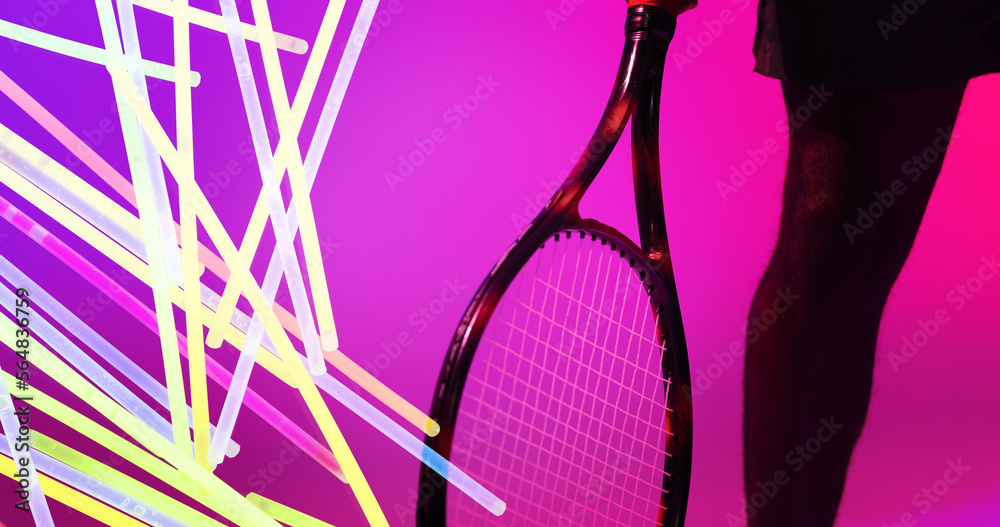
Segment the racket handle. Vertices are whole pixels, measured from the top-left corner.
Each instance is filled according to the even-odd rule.
[[[694,8],[697,4],[697,0],[628,0],[628,6],[643,5],[648,5],[660,8],[668,12],[676,18],[680,13]]]

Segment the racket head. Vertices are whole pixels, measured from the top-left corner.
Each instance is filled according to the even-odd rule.
[[[431,415],[441,426],[441,433],[425,442],[507,502],[508,509],[499,519],[459,492],[450,493],[442,478],[426,467],[422,467],[417,526],[516,525],[682,525],[686,507],[691,461],[691,421],[689,368],[672,274],[668,261],[651,261],[636,245],[609,226],[576,217],[544,213],[502,258],[477,292],[463,318],[446,359],[435,394]]]

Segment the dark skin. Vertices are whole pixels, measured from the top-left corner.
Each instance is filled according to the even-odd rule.
[[[752,302],[750,321],[760,320],[784,290],[798,297],[783,314],[772,316],[757,339],[748,339],[744,384],[744,483],[752,512],[749,527],[833,527],[843,490],[851,454],[863,428],[870,398],[879,323],[890,291],[910,251],[943,161],[948,132],[954,124],[966,82],[941,88],[897,93],[837,91],[791,134],[779,234],[776,247]],[[879,199],[872,193],[890,191],[903,189],[867,228],[845,232],[845,224],[858,227],[858,207],[869,210]],[[809,85],[781,81],[787,111],[792,115],[813,93]],[[789,476],[772,497],[761,500],[758,483],[773,481],[778,470]],[[939,155],[924,155],[929,147]]]

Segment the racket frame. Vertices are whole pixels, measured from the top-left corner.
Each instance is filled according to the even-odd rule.
[[[639,5],[629,7],[625,28],[626,41],[611,97],[598,125],[585,150],[564,182],[510,248],[504,253],[474,295],[459,324],[440,373],[430,414],[442,427],[437,437],[426,437],[425,443],[446,458],[450,456],[454,429],[466,377],[483,333],[501,298],[529,258],[555,235],[590,237],[608,245],[628,262],[646,289],[656,321],[656,334],[663,349],[662,370],[671,374],[664,384],[667,408],[665,428],[670,434],[665,439],[665,473],[658,526],[675,527],[683,526],[690,482],[692,443],[691,385],[688,359],[666,231],[660,177],[658,135],[660,96],[666,51],[676,25],[676,18],[655,6]],[[632,122],[633,179],[641,248],[612,227],[579,216],[579,201],[609,157],[630,118]],[[426,466],[421,467],[416,519],[418,527],[445,527],[447,508],[445,479]]]

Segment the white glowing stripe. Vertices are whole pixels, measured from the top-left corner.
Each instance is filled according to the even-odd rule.
[[[135,0],[134,4],[161,14],[176,17],[181,12],[189,23],[222,33],[227,33],[224,19],[219,15],[189,6],[181,7],[172,1],[160,0]],[[283,33],[275,32],[274,38],[278,48],[287,51],[301,55],[308,51],[309,45],[306,41]],[[256,27],[246,23],[241,24],[244,39],[252,41],[260,41]]]
[[[99,65],[107,66],[107,50],[52,35],[27,27],[22,26],[0,19],[0,36],[49,51]],[[175,73],[172,66],[150,61],[143,61],[143,65],[148,76],[173,82]],[[202,76],[196,72],[192,72],[192,86],[198,86]]]
[[[11,400],[11,395],[5,382],[0,377],[0,422],[7,433],[5,439],[9,448],[8,453],[21,452],[15,465],[18,469],[17,477],[28,482],[28,487],[20,489],[27,493],[27,499],[31,514],[37,527],[54,527],[53,520],[44,494],[38,478],[36,462],[30,448],[22,451],[17,443],[22,442],[27,445],[30,438],[30,425],[21,425]],[[12,350],[18,351],[22,349],[15,346],[15,335],[13,331],[3,340]],[[30,398],[30,388],[22,396]],[[28,430],[25,436],[20,435],[21,429]],[[28,459],[28,466],[24,466],[21,460]],[[21,471],[26,472],[26,477],[22,477]],[[30,354],[26,360],[30,363]],[[28,349],[29,354],[34,350]]]
[[[38,463],[38,470],[57,480],[110,506],[120,510],[145,523],[167,527],[185,527],[185,524],[142,502],[100,481],[35,449],[32,459]],[[0,441],[0,454],[13,458],[6,443]],[[0,384],[5,384],[1,378]]]
[[[245,109],[251,130],[252,138],[272,223],[283,268],[287,277],[295,314],[310,362],[317,360],[325,364],[315,328],[315,322],[306,291],[304,281],[293,243],[293,233],[288,222],[267,134],[267,129],[245,41],[241,34],[235,4],[230,1],[222,0],[221,5]],[[231,436],[256,358],[262,332],[258,332],[254,339],[247,339],[241,351],[230,388],[227,394],[219,420],[219,427],[209,450],[208,461],[218,464],[222,461],[224,446]],[[274,296],[265,292],[265,298],[272,303]]]
[[[278,118],[278,126],[281,136],[292,139],[285,154],[290,156],[290,162],[284,163],[288,168],[289,180],[293,200],[297,203],[297,213],[300,217],[300,236],[306,258],[305,262],[317,318],[323,350],[330,351],[340,348],[337,335],[325,270],[322,259],[315,219],[304,172],[302,156],[296,138],[300,128],[291,125],[286,118]],[[272,35],[270,13],[265,0],[251,0],[255,21],[261,30],[261,48],[267,83],[273,106],[277,115],[284,116],[292,112],[282,71]],[[317,77],[322,64],[319,59],[324,58],[330,46],[317,47],[306,66],[305,77]],[[320,31],[330,31],[330,24],[325,23],[332,16],[338,21],[344,6],[344,0],[332,0],[328,6]],[[326,364],[322,356],[317,357],[309,355],[311,371],[314,375],[326,372]],[[311,98],[315,83],[305,86],[305,93],[300,93],[299,97]]]
[[[179,451],[190,456],[191,442],[187,427],[186,402],[178,342],[174,335],[176,329],[162,246],[159,241],[154,192],[148,179],[140,176],[146,172],[146,163],[141,151],[139,126],[131,111],[121,102],[136,94],[123,94],[116,85],[114,91],[119,107],[120,120],[139,211],[143,238],[147,252],[164,367],[167,384],[174,444]],[[124,55],[119,38],[115,16],[110,0],[96,0],[98,15],[110,70],[120,68],[124,72]]]
[[[168,282],[172,285],[180,287],[183,283],[183,272],[170,203],[161,162],[158,155],[147,134],[139,129],[142,153],[145,159],[146,174],[132,174],[132,178],[147,177],[150,181],[157,218]],[[126,65],[131,77],[140,90],[142,97],[148,101],[149,97],[146,81],[146,75],[143,67],[133,6],[129,0],[115,0],[120,23],[125,54]]]
[[[33,331],[58,352],[85,376],[98,385],[116,401],[151,428],[167,439],[171,439],[171,424],[126,387],[41,316],[36,313],[32,321]],[[125,375],[163,406],[167,408],[167,393],[165,388],[103,338],[84,331],[87,326],[71,315],[39,286],[22,273],[7,260],[0,255],[0,275],[11,284],[19,284],[31,292],[34,305],[42,305],[47,312],[56,314],[62,311],[64,322],[68,317],[78,323],[70,322],[66,329],[92,347],[97,354]],[[232,458],[240,448],[234,441],[226,444],[226,454]],[[0,294],[4,299],[4,307],[15,304],[12,296],[5,288]]]

